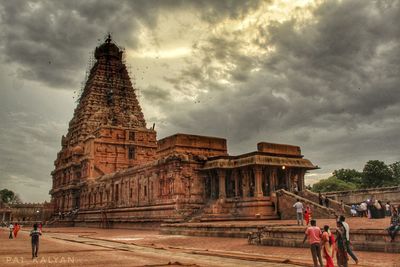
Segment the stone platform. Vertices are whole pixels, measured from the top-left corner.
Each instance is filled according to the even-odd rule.
[[[160,230],[160,234],[201,236],[214,237],[248,238],[250,233],[259,233],[259,239],[248,240],[254,244],[259,243],[263,245],[285,247],[308,247],[308,244],[303,244],[302,241],[304,237],[305,226],[297,226],[295,221],[291,220],[270,220],[268,221],[218,222],[196,223],[162,224]],[[395,242],[389,242],[389,238],[385,229],[389,226],[389,218],[380,219],[354,218],[348,218],[348,222],[350,226],[351,240],[355,250],[396,253],[400,253],[400,235],[396,237]],[[329,225],[334,233],[336,224],[334,219],[319,219],[316,224],[322,228],[325,225]]]

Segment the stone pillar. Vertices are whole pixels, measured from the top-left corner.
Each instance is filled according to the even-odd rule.
[[[304,189],[305,184],[304,182],[304,178],[306,170],[302,169],[303,170],[300,170],[298,178],[299,179],[298,182],[298,187],[299,191],[303,191]]]
[[[291,179],[292,169],[290,168],[286,168],[286,173],[287,181],[286,179],[287,183],[286,185],[288,190],[290,192],[294,191],[292,189],[292,177]]]
[[[218,170],[219,186],[219,198],[226,198],[226,186],[225,188],[226,183],[225,182],[226,178],[226,174],[225,170]]]
[[[2,221],[5,222],[5,212],[3,212],[2,217]]]
[[[247,197],[248,197],[249,191],[249,177],[246,171],[242,169],[240,171],[240,179],[242,179],[242,194],[244,198]]]
[[[233,171],[232,173],[234,177],[235,187],[235,197],[238,197],[239,195],[239,179],[238,175],[236,171]]]
[[[216,197],[216,185],[215,178],[212,173],[213,172],[209,172],[210,182],[210,198],[213,199]]]
[[[254,167],[255,183],[255,194],[254,192],[255,197],[261,197],[263,196],[262,187],[262,167],[260,166],[256,166]]]
[[[278,167],[276,167],[273,169],[274,179],[274,191],[276,191],[276,189],[277,189],[279,185],[278,172]]]

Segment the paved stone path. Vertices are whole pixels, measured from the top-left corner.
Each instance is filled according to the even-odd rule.
[[[0,266],[122,266],[257,266],[313,266],[309,249],[299,248],[259,246],[248,245],[246,239],[238,238],[199,237],[175,235],[160,235],[157,230],[100,229],[96,228],[77,228],[44,228],[44,233],[40,246],[40,257],[34,261],[30,258],[30,247],[29,238],[26,232],[20,232],[20,236],[14,240],[8,240],[8,234],[6,230],[0,231]],[[359,266],[400,267],[400,254],[355,251],[360,260]],[[369,220],[365,218],[348,218],[351,229],[384,229],[388,223],[388,218],[376,220]],[[285,227],[292,227],[295,221],[279,221]],[[317,220],[318,225],[331,224],[335,220]],[[254,222],[239,222],[245,224],[254,224]],[[221,222],[221,224],[231,224],[234,222]],[[356,266],[351,260],[349,266]]]
[[[278,267],[285,266],[296,266],[296,265],[285,263],[279,263],[283,260],[272,260],[250,257],[244,254],[217,253],[204,251],[173,249],[163,249],[123,243],[116,241],[103,240],[71,234],[59,233],[45,233],[41,239],[39,257],[32,260],[30,256],[30,240],[27,232],[20,232],[18,238],[12,240],[8,240],[8,232],[4,230],[0,232],[0,266],[209,266],[213,267],[242,266],[274,266]]]
[[[246,256],[254,259],[277,260],[281,262],[287,259],[304,266],[310,266],[312,261],[309,249],[299,248],[260,246],[248,245],[246,239],[242,238],[195,237],[193,236],[171,235],[161,235],[155,230],[104,229],[86,228],[51,228],[46,231],[62,233],[73,235],[79,235],[94,239],[99,239],[154,248],[162,250],[178,250],[199,253],[231,254],[226,256]],[[390,253],[355,251],[360,260],[359,266],[376,266],[387,267],[400,266],[400,254]],[[386,226],[386,220],[372,222],[366,219],[360,221],[356,218],[350,221],[352,229],[369,228],[380,228]],[[349,261],[350,266],[356,266],[352,260]],[[329,223],[322,219],[322,223]]]

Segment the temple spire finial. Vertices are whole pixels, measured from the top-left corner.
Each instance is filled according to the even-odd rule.
[[[112,39],[111,38],[111,33],[109,32],[107,36],[106,43],[111,43]]]

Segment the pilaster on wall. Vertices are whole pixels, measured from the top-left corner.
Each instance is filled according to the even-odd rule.
[[[218,170],[219,186],[219,198],[226,198],[226,181],[225,183],[226,178],[226,174],[225,170]]]
[[[300,170],[298,185],[299,185],[299,191],[303,191],[305,187],[305,183],[304,178],[306,171],[307,170]]]
[[[238,197],[239,195],[239,179],[238,175],[236,171],[233,171],[232,174],[234,179],[235,187],[235,197]]]
[[[262,185],[262,167],[260,166],[256,166],[254,167],[255,181],[255,196],[257,197],[261,197],[263,196]]]
[[[248,173],[247,170],[243,169],[240,169],[240,173],[243,180],[243,184],[242,182],[243,189],[242,187],[243,192],[242,192],[244,197],[248,197],[249,193],[249,180],[250,178]]]

